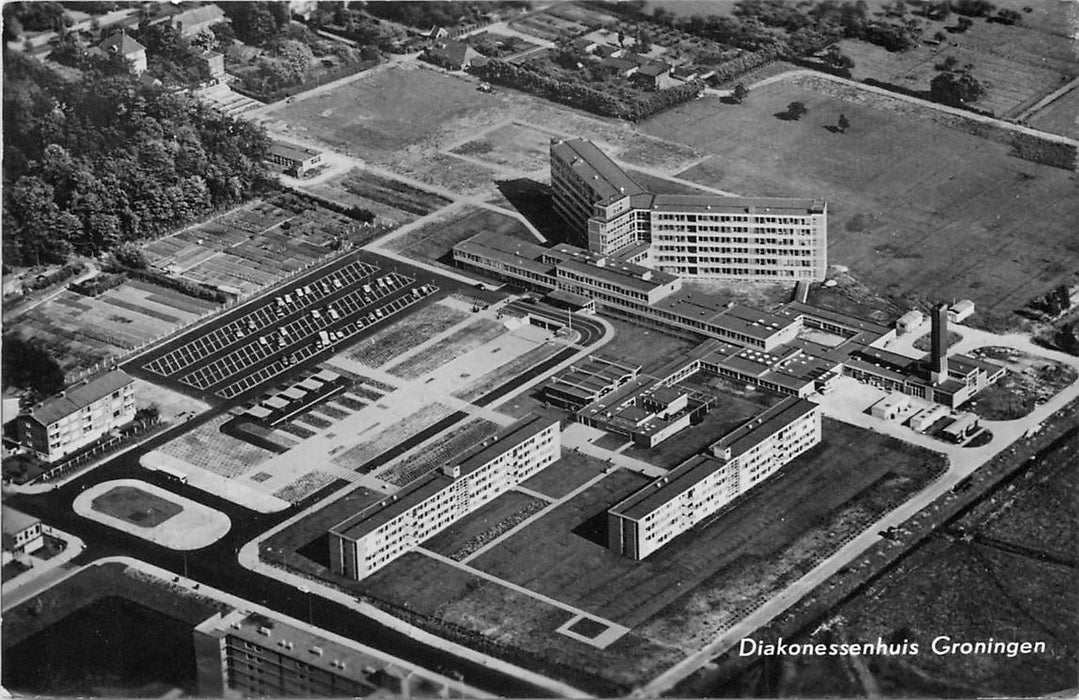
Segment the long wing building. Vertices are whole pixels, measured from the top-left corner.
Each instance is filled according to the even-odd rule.
[[[623,255],[637,245],[644,251],[632,261],[663,272],[687,278],[777,281],[824,280],[827,268],[827,202],[818,199],[733,197],[715,194],[672,195],[648,192],[590,141],[575,139],[550,142],[551,180],[554,207],[572,229],[587,237],[588,250],[593,253]]]

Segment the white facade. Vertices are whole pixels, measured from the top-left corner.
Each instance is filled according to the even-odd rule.
[[[457,520],[537,473],[561,457],[559,421],[538,417],[525,418],[509,428],[493,443],[459,463],[449,464],[437,473],[423,479],[338,525],[330,531],[331,564],[334,571],[358,580],[368,576]]]

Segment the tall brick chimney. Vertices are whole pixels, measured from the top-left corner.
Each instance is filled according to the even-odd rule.
[[[938,384],[946,380],[948,375],[947,343],[948,327],[948,304],[940,303],[931,311],[931,338],[930,361],[930,376],[932,383]]]

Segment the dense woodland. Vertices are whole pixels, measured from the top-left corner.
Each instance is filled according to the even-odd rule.
[[[125,66],[102,65],[86,72],[82,80],[68,83],[36,60],[9,53],[4,60],[4,255],[6,264],[62,263],[72,252],[95,254],[112,249],[122,242],[156,237],[217,210],[243,201],[270,184],[262,159],[270,142],[259,128],[203,107],[192,99],[149,86],[128,73]]]

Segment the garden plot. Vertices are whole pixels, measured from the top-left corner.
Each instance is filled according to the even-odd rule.
[[[507,333],[507,329],[502,323],[486,319],[479,319],[415,355],[393,366],[389,370],[393,375],[408,379],[414,379],[432,371],[455,359],[470,353],[487,343]]]
[[[380,367],[428,339],[469,318],[467,313],[440,302],[423,308],[371,336],[352,348],[347,354],[349,358],[371,367]]]
[[[499,425],[478,417],[453,427],[450,431],[440,434],[436,440],[416,448],[406,455],[377,473],[379,479],[402,487],[442,465],[446,461],[491,437],[499,431]]]
[[[334,456],[331,460],[334,464],[349,470],[361,470],[369,461],[451,414],[453,410],[435,402],[406,417],[380,429],[376,426],[374,430],[364,435],[362,440],[349,449]]]

